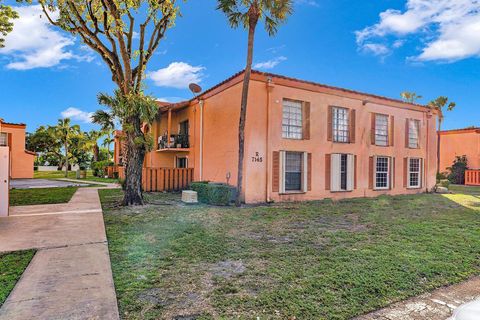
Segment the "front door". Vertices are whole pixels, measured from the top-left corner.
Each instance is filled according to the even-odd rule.
[[[10,154],[9,147],[4,146],[0,146],[0,217],[4,217],[8,216],[9,208],[9,178],[10,173],[9,170],[9,156]]]

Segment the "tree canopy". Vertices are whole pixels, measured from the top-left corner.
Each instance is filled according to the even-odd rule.
[[[13,30],[13,19],[15,19],[19,17],[17,13],[10,6],[2,4],[0,0],[0,48],[4,47],[5,36],[10,32]]]

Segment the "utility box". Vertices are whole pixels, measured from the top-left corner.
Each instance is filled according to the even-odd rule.
[[[187,190],[183,190],[185,191],[182,191],[182,202],[189,204],[197,204],[198,202],[198,196],[196,191]]]
[[[7,217],[9,214],[9,199],[10,167],[10,151],[9,147],[0,146],[0,151],[0,217]]]

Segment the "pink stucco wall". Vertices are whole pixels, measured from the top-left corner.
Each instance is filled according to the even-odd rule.
[[[456,130],[444,131],[440,133],[441,140],[440,141],[440,171],[443,172],[447,171],[447,167],[451,167],[456,156],[466,155],[467,157],[469,169],[480,169],[480,129],[462,129]]]
[[[10,173],[12,179],[27,178],[33,178],[34,168],[34,161],[35,155],[25,150],[25,125],[21,125],[4,123],[0,123],[0,132],[11,134],[11,137],[9,143],[11,143],[10,148]]]

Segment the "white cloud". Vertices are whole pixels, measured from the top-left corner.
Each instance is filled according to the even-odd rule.
[[[253,68],[256,69],[271,69],[275,67],[279,64],[288,59],[284,56],[281,56],[277,57],[267,61],[256,63],[254,64]]]
[[[157,100],[161,102],[167,102],[174,103],[182,101],[189,100],[181,97],[161,97],[157,99]]]
[[[368,53],[370,53],[376,56],[384,56],[389,54],[390,53],[390,49],[385,45],[376,43],[364,43],[361,49],[365,52]]]
[[[174,88],[183,89],[188,88],[189,83],[201,83],[203,76],[202,72],[205,68],[201,66],[192,66],[187,63],[183,62],[172,62],[168,67],[151,72],[147,73],[147,78],[151,79],[156,86],[165,87],[170,87]]]
[[[312,6],[317,7],[319,7],[319,5],[317,1],[315,0],[295,0],[295,2],[296,4]]]
[[[454,61],[470,57],[480,57],[480,39],[478,35],[480,31],[480,0],[408,0],[404,11],[390,9],[380,14],[380,21],[376,24],[356,32],[357,42],[360,48],[380,40],[382,44],[392,39],[396,39],[391,45],[392,49],[403,46],[406,36],[419,36],[422,46],[421,53],[410,59],[422,61]]]
[[[77,55],[68,49],[75,43],[74,38],[68,37],[57,31],[53,30],[42,11],[40,5],[14,7],[19,14],[20,18],[14,20],[14,27],[12,32],[6,36],[5,48],[0,49],[0,53],[7,56],[12,60],[5,66],[9,69],[24,70],[39,68],[52,67],[58,65],[64,60],[75,59],[81,61],[90,61],[94,58],[89,54],[83,55]],[[56,18],[56,14],[52,12],[52,17]]]
[[[63,118],[69,118],[73,120],[80,121],[86,123],[90,123],[92,122],[91,118],[93,114],[93,112],[89,112],[83,111],[77,108],[71,107],[69,107],[69,108],[61,112],[62,119]]]

